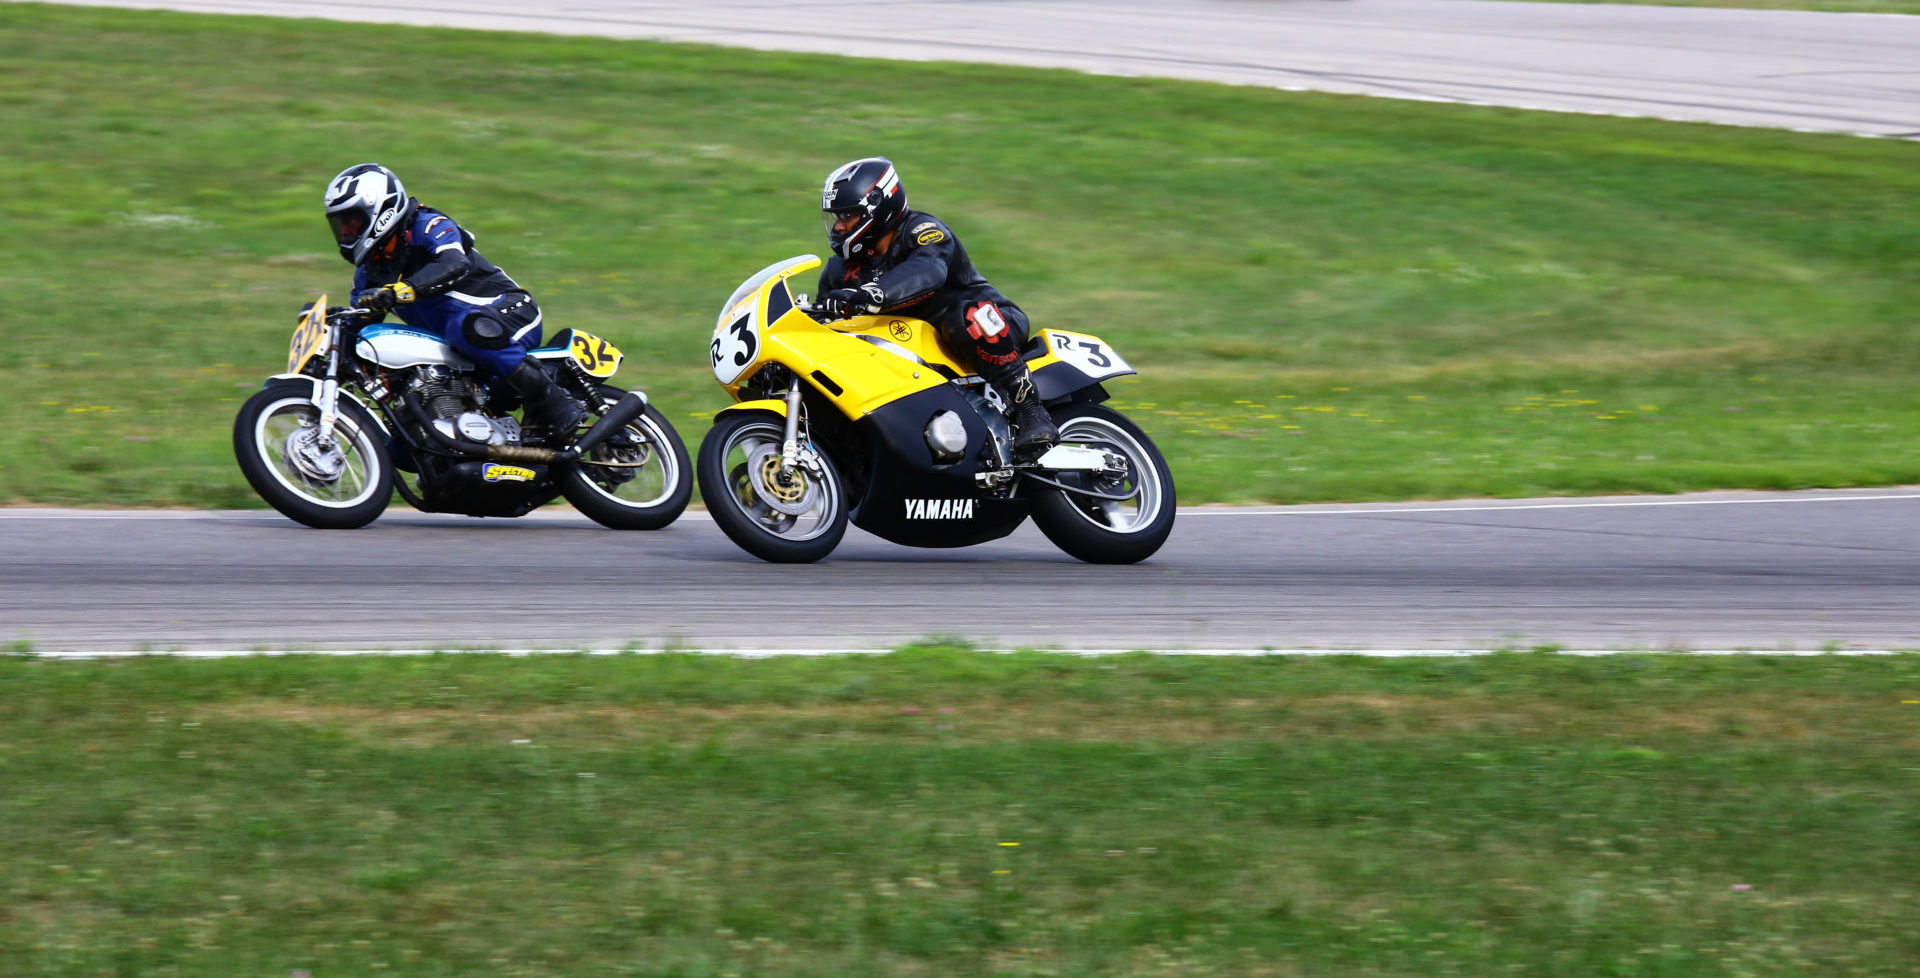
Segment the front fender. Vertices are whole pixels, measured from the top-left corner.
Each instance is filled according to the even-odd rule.
[[[270,376],[263,383],[263,387],[272,386],[277,383],[292,382],[300,382],[310,385],[311,389],[310,398],[317,403],[321,396],[324,388],[324,380],[306,374],[294,373],[284,373]]]
[[[774,399],[759,399],[735,403],[715,412],[714,417],[716,421],[723,415],[734,412],[747,411],[766,411],[774,413],[783,418],[787,416],[787,407],[784,400]]]
[[[310,386],[309,398],[316,406],[320,403],[324,390],[324,380],[306,374],[294,373],[284,373],[270,376],[263,383],[263,389],[278,384],[302,383]],[[375,423],[386,434],[391,437],[383,411],[377,409],[354,391],[343,385],[339,391],[340,395],[353,400],[364,408]]]

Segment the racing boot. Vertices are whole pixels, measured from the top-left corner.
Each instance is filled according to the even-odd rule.
[[[1044,450],[1058,441],[1059,433],[1033,384],[1030,372],[1025,363],[1017,362],[1007,366],[993,368],[991,376],[983,374],[1002,394],[1008,404],[1007,415],[1015,430],[1012,446],[1016,454],[1033,454]]]
[[[544,426],[553,442],[558,443],[572,436],[584,419],[586,412],[579,402],[554,383],[544,368],[534,359],[526,358],[504,379],[520,396],[525,407],[524,420],[526,424]]]

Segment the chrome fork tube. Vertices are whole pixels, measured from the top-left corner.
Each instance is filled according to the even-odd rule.
[[[338,377],[341,355],[341,328],[336,322],[329,326],[332,332],[326,376],[321,387],[318,405],[320,409],[319,428],[317,435],[317,444],[323,449],[332,449],[334,445],[333,430],[336,418],[339,389]]]
[[[797,463],[799,450],[797,442],[801,410],[801,381],[796,375],[792,380],[785,398],[786,410],[785,427],[781,453],[781,461],[782,471],[791,471]]]

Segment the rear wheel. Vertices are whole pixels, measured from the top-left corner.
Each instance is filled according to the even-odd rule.
[[[625,530],[655,530],[670,524],[683,513],[691,498],[693,482],[689,457],[683,442],[666,418],[650,405],[637,418],[606,439],[578,463],[560,470],[555,476],[567,500],[584,515],[609,528]],[[597,392],[607,407],[616,402],[627,392],[610,386],[600,386]]]
[[[1104,406],[1080,403],[1053,411],[1053,418],[1060,431],[1059,443],[1096,449],[1122,457],[1125,471],[1109,476],[1072,473],[1059,481],[1090,492],[1086,494],[1051,489],[1034,496],[1032,518],[1043,533],[1066,553],[1089,563],[1133,563],[1155,554],[1170,533],[1175,514],[1175,490],[1168,466],[1147,435],[1126,417]]]
[[[726,535],[747,552],[769,562],[796,563],[817,561],[830,553],[845,535],[848,515],[844,486],[831,462],[822,454],[783,473],[780,466],[785,420],[770,411],[723,412],[701,442],[697,471],[702,497],[712,517]]]
[[[250,486],[277,511],[304,525],[324,529],[350,529],[366,525],[383,512],[391,496],[393,470],[385,446],[385,436],[370,414],[357,402],[343,394],[338,399],[335,419],[327,438],[322,436],[319,409],[311,402],[312,385],[303,381],[271,384],[244,402],[235,420],[233,439],[237,461]]]

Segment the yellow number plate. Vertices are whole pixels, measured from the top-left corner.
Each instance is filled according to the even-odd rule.
[[[327,296],[323,294],[312,305],[296,327],[291,341],[287,373],[299,373],[310,359],[327,353],[331,334],[326,322]]]
[[[576,329],[572,331],[571,352],[573,357],[590,376],[605,378],[613,375],[623,356],[620,351],[603,339]]]

